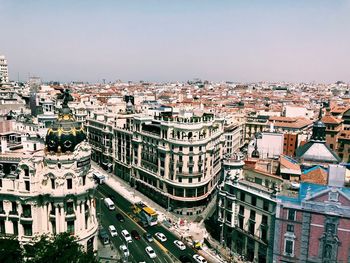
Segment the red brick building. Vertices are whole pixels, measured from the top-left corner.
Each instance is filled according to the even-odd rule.
[[[302,183],[298,197],[294,198],[284,196],[280,196],[276,211],[274,250],[274,262],[321,262],[334,263],[349,262],[350,256],[350,188],[334,186],[333,187],[307,183]],[[335,176],[339,178],[339,173],[336,171]]]
[[[295,156],[295,152],[298,146],[298,135],[295,133],[286,133],[285,132],[284,137],[283,154],[289,156]]]

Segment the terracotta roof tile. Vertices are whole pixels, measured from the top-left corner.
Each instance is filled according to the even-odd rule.
[[[322,118],[322,122],[323,122],[327,124],[339,124],[343,121],[334,117],[334,116],[327,115]]]
[[[300,166],[296,161],[291,158],[284,155],[281,155],[280,158],[280,165],[288,169],[297,170],[301,171],[300,170]]]
[[[328,177],[327,171],[323,168],[319,166],[315,166],[315,167],[309,169],[303,172],[303,173],[301,176],[301,181],[306,182],[324,185],[327,185]]]

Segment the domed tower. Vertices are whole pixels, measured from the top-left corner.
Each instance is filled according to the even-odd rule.
[[[305,165],[313,165],[322,163],[323,164],[333,163],[337,164],[342,160],[326,143],[326,128],[325,124],[321,121],[322,117],[322,106],[319,113],[319,119],[313,123],[312,134],[310,140],[306,144],[299,146],[296,150],[296,158],[300,161]]]
[[[42,187],[43,191],[50,195],[46,204],[48,207],[49,213],[47,225],[51,233],[69,232],[73,235],[77,237],[78,242],[82,244],[87,250],[93,251],[97,249],[97,244],[96,235],[98,227],[94,202],[95,185],[92,174],[90,161],[91,157],[91,147],[86,141],[86,135],[83,126],[75,120],[71,110],[68,106],[68,102],[74,100],[67,89],[58,97],[63,99],[62,108],[60,111],[58,119],[48,130],[46,138],[44,160],[44,166],[41,172],[42,180]]]
[[[326,140],[326,127],[324,123],[323,123],[321,119],[322,119],[322,107],[320,107],[319,113],[319,117],[317,121],[314,122],[313,126],[311,139],[312,141],[316,141],[325,142]]]
[[[52,152],[62,153],[69,152],[73,152],[75,148],[79,143],[83,142],[86,138],[85,132],[82,124],[76,122],[71,110],[68,106],[68,101],[73,100],[67,89],[63,94],[64,97],[63,100],[62,108],[59,114],[58,119],[47,132],[46,141],[46,145],[47,151]]]
[[[0,158],[0,175],[1,179],[0,196],[0,224],[3,230],[3,234],[14,236],[23,244],[32,243],[35,238],[43,234],[56,234],[64,232],[68,232],[76,237],[78,241],[87,251],[97,251],[97,240],[96,236],[98,225],[96,214],[94,196],[96,186],[90,169],[91,147],[85,140],[84,128],[76,122],[67,103],[73,99],[68,90],[62,93],[63,104],[58,119],[48,131],[44,150],[19,153],[10,151]]]

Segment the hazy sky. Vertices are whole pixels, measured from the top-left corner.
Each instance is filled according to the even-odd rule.
[[[232,0],[226,1],[184,0],[154,1],[142,0],[108,1],[68,0],[70,1],[0,0],[0,53],[7,57],[11,79],[26,79],[29,74],[39,76],[45,81],[52,80],[64,81],[79,80],[94,82],[103,80],[112,81],[117,79],[138,81],[143,80],[151,81],[184,80],[196,78],[212,80],[226,80],[247,82],[254,81],[307,81],[334,82],[338,80],[350,81],[350,0],[278,0],[274,1],[256,0]]]

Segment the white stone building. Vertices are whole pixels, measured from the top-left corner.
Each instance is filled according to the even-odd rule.
[[[8,68],[7,61],[4,55],[0,55],[0,84],[1,82],[3,83],[7,83],[9,82],[8,73]]]
[[[91,148],[85,140],[85,134],[81,125],[76,122],[68,107],[63,107],[58,119],[49,130],[46,138],[45,149],[32,152],[24,151],[8,152],[0,154],[0,235],[16,236],[20,242],[26,243],[32,241],[37,235],[68,232],[75,236],[80,244],[87,250],[92,251],[97,250],[97,239],[96,235],[98,227],[96,215],[94,195],[95,191],[95,185],[90,167]]]
[[[190,216],[202,213],[214,195],[216,186],[221,174],[221,164],[224,148],[224,120],[216,117],[212,114],[205,114],[198,116],[185,117],[171,112],[164,112],[157,116],[148,116],[137,114],[132,114],[121,113],[114,115],[107,114],[88,119],[87,124],[89,141],[93,148],[93,159],[106,169],[113,169],[115,174],[129,182],[139,190],[144,193],[163,206],[176,213]]]

